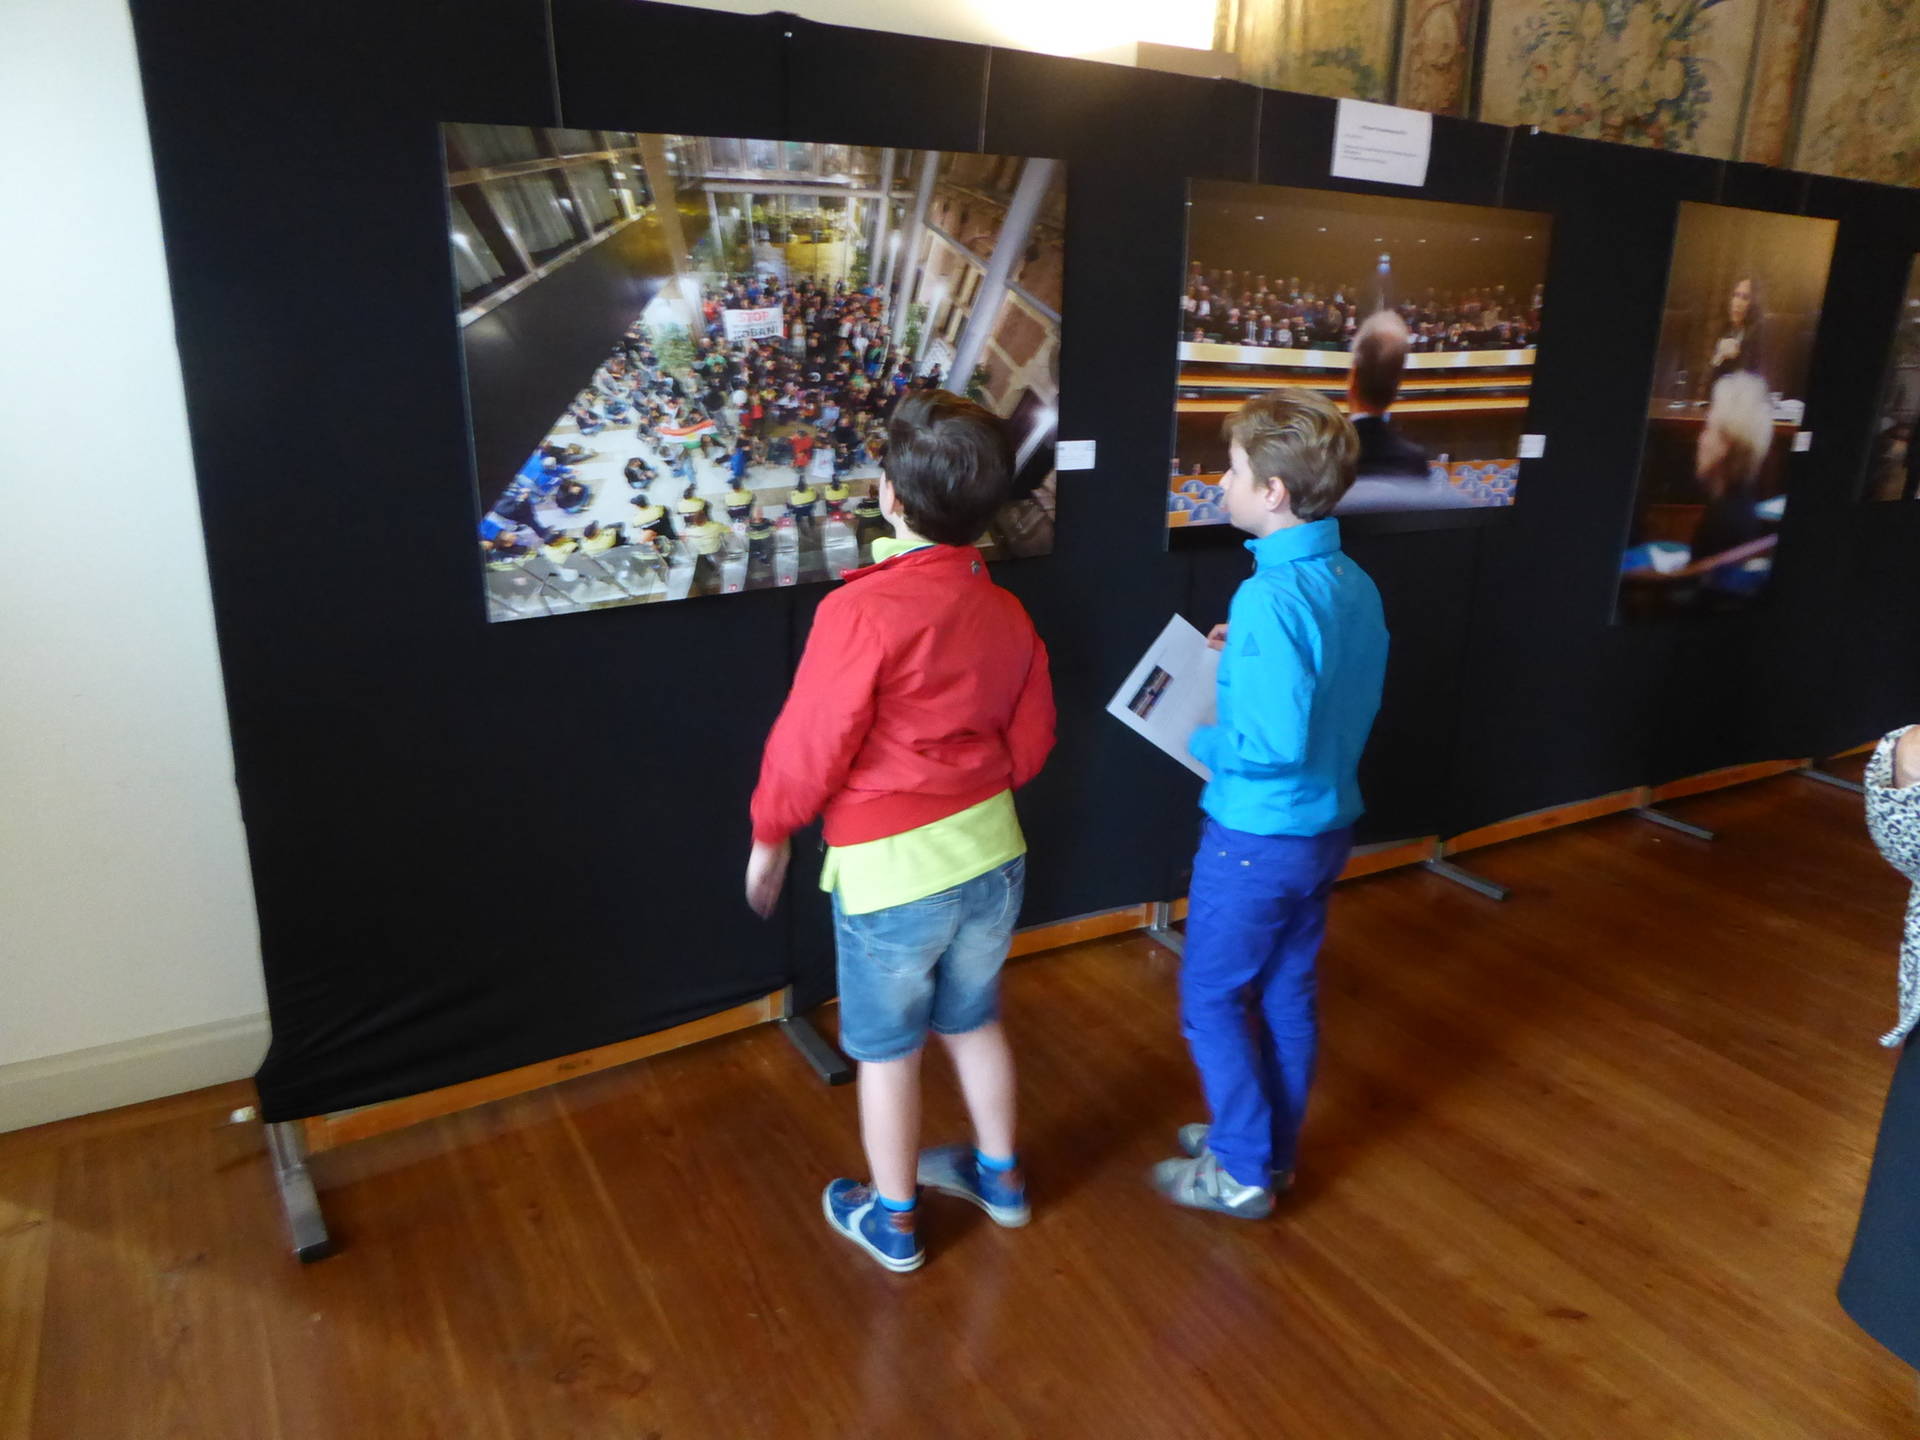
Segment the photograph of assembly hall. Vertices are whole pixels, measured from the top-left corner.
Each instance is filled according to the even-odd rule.
[[[1220,482],[1229,462],[1220,423],[1254,393],[1284,385],[1313,387],[1342,403],[1360,436],[1357,478],[1335,515],[1474,510],[1514,504],[1536,356],[1542,333],[1551,218],[1531,212],[1284,187],[1195,181],[1188,192],[1188,273],[1180,301],[1174,456],[1168,494],[1168,525],[1177,529],[1227,524]]]
[[[1017,463],[1012,496],[979,543],[989,559],[1045,554],[1053,547],[1065,168],[1052,159],[794,142],[449,123],[444,128],[452,252],[472,427],[480,557],[490,618],[501,621],[830,580],[871,561],[873,540],[891,535],[878,498],[889,416],[909,390],[936,387],[973,398],[1007,420]]]

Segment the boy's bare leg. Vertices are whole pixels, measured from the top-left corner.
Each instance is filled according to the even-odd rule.
[[[920,1069],[922,1050],[892,1062],[860,1062],[859,1086],[862,1135],[874,1187],[885,1198],[907,1202],[915,1197],[921,1100]]]
[[[1015,1078],[1011,1051],[1001,1023],[997,1020],[970,1032],[942,1037],[952,1060],[975,1132],[975,1143],[982,1155],[1008,1161],[1015,1156]]]

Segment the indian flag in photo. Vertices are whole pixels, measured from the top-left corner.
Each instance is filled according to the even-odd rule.
[[[666,438],[680,440],[689,444],[696,444],[701,436],[716,432],[716,426],[710,418],[703,418],[695,422],[688,424],[663,424],[658,427],[658,433]]]

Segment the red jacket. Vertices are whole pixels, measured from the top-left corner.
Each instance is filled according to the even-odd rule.
[[[787,702],[768,739],[752,808],[754,840],[776,844],[824,812],[826,842],[836,846],[863,843],[908,831],[963,811],[1036,776],[1053,746],[1055,716],[1047,654],[1020,602],[993,582],[977,549],[937,545],[845,574],[846,583],[821,604]]]

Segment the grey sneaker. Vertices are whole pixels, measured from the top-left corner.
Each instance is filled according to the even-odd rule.
[[[1208,1153],[1208,1143],[1211,1127],[1208,1123],[1192,1123],[1180,1127],[1177,1133],[1178,1144],[1185,1155],[1197,1159]],[[1292,1171],[1282,1172],[1275,1171],[1271,1177],[1271,1187],[1276,1193],[1285,1192],[1292,1188],[1294,1176]]]
[[[1199,1157],[1163,1161],[1154,1167],[1150,1181],[1156,1190],[1173,1203],[1190,1208],[1212,1211],[1243,1219],[1262,1219],[1271,1214],[1275,1202],[1270,1188],[1241,1185],[1228,1174],[1212,1152],[1204,1151]]]

